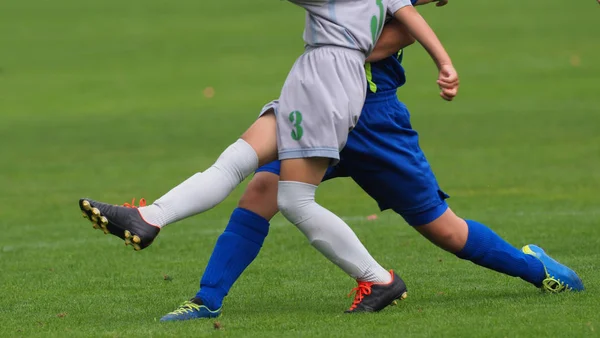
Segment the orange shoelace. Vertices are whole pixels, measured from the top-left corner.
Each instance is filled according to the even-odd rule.
[[[348,295],[349,298],[353,293],[355,293],[354,300],[349,310],[354,310],[362,301],[365,296],[371,294],[373,282],[363,282],[359,281],[357,287],[351,290],[351,291]]]
[[[138,206],[135,205],[135,198],[133,198],[131,204],[126,202],[126,203],[123,204],[124,207],[131,208],[138,208]],[[146,206],[146,200],[143,198],[139,200],[139,207],[142,207]]]

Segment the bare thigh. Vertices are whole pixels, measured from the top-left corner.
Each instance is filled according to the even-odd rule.
[[[281,161],[280,181],[292,181],[306,183],[318,186],[321,182],[329,166],[331,159],[319,157],[310,157],[306,158],[285,159]]]
[[[269,163],[277,159],[277,124],[273,110],[272,109],[258,118],[241,137],[245,141],[253,148],[256,153],[259,160],[259,166]]]

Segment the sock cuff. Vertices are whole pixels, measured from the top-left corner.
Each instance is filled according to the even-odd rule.
[[[237,207],[232,213],[230,217],[231,224],[243,224],[249,227],[262,234],[267,235],[269,230],[269,220],[254,212],[250,210],[243,208]]]
[[[269,228],[269,223],[266,219],[255,213],[249,210],[241,208],[236,208],[231,215],[229,222],[225,230],[225,233],[232,233],[257,244],[262,246],[265,238],[268,234]]]
[[[302,182],[294,181],[280,181],[278,182],[278,186],[279,188],[290,189],[298,189],[302,191],[303,192],[311,192],[314,194],[318,186],[311,184]]]
[[[232,145],[232,149],[238,153],[238,156],[245,156],[247,161],[251,164],[253,168],[250,173],[254,172],[258,167],[259,161],[258,156],[256,152],[249,143],[244,140],[240,138]]]
[[[486,229],[488,228],[482,225],[482,224],[472,220],[465,220],[467,224],[468,228],[468,234],[466,243],[464,247],[458,252],[455,255],[460,258],[470,260],[477,255],[478,248],[476,245],[486,241],[482,238],[482,227]]]

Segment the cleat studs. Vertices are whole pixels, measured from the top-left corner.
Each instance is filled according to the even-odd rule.
[[[133,242],[137,244],[139,244],[141,241],[140,237],[136,235],[134,235],[133,238]]]
[[[82,212],[82,214],[83,218],[88,219],[89,219],[88,215],[84,212]]]
[[[101,216],[100,219],[100,223],[104,226],[106,226],[108,224],[108,220],[105,216]]]
[[[128,239],[132,237],[130,231],[126,230],[125,229],[124,234],[125,238]]]
[[[91,210],[91,206],[89,202],[90,201],[85,200],[82,202],[82,206],[84,210],[89,211]]]
[[[407,292],[405,292],[401,295],[400,300],[403,300],[407,298]]]
[[[92,223],[93,228],[96,229],[101,229],[96,223]]]
[[[105,235],[109,234],[110,232],[109,233],[108,229],[104,228],[102,229]]]
[[[93,222],[97,222],[101,214],[99,210],[100,209],[94,208],[92,210],[92,214],[91,218]]]
[[[141,249],[140,245],[136,244],[133,244],[134,250],[136,251],[140,251]]]
[[[128,239],[126,239],[125,242],[125,246],[127,246],[131,244],[131,241]]]

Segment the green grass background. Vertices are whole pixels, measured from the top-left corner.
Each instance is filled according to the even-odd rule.
[[[443,188],[452,196],[451,205],[460,215],[485,222],[516,246],[536,242],[580,273],[588,289],[582,294],[545,295],[520,280],[478,268],[430,245],[392,212],[378,213],[376,205],[348,178],[326,183],[317,196],[320,202],[347,220],[372,253],[384,266],[396,269],[409,284],[409,299],[376,315],[343,316],[342,312],[352,301],[344,297],[355,283],[311,248],[298,230],[277,217],[260,255],[229,293],[221,319],[222,330],[213,330],[213,320],[163,324],[156,320],[194,293],[213,246],[243,188],[212,211],[165,228],[157,242],[144,252],[133,252],[116,239],[93,230],[81,217],[75,202],[84,195],[119,204],[137,196],[154,199],[195,172],[205,169],[255,118],[262,105],[277,96],[289,68],[302,49],[303,10],[283,1],[262,0],[200,1],[133,0],[129,1],[3,0],[0,9],[0,336],[312,336],[383,336],[482,337],[597,336],[600,329],[598,195],[600,176],[599,10],[595,1],[496,2],[484,1],[453,1],[446,7],[421,9],[446,45],[462,78],[460,97],[451,104],[437,98],[435,67],[417,44],[406,50],[407,85],[398,95],[409,106],[425,150]],[[214,87],[214,98],[202,95],[206,87]],[[377,221],[366,221],[367,214],[379,214]]]

